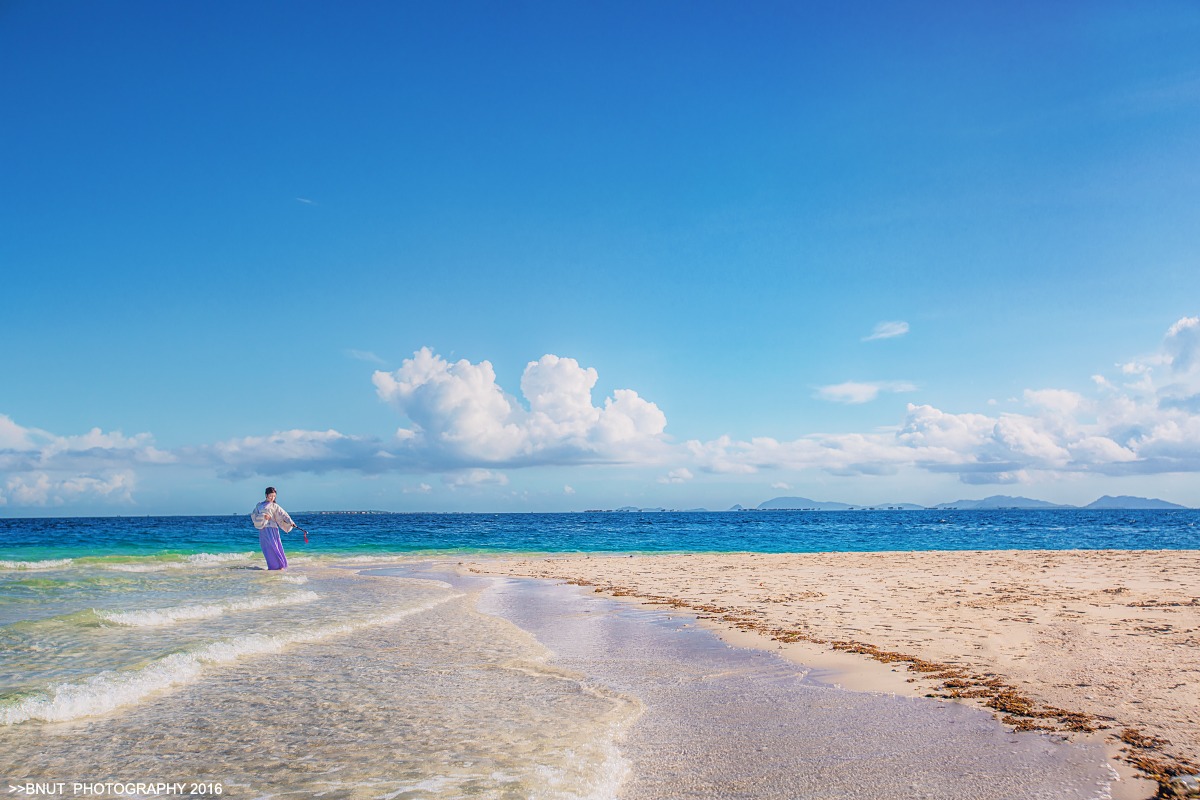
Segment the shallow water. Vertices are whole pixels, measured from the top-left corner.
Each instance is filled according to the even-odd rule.
[[[60,621],[41,620],[32,631],[6,631],[11,638],[59,644],[56,648],[27,647],[14,669],[24,677],[19,687],[6,682],[0,733],[0,779],[12,783],[64,781],[70,782],[219,783],[225,797],[286,796],[444,798],[452,797],[575,798],[612,796],[625,770],[614,739],[641,711],[637,701],[547,663],[547,650],[510,622],[475,611],[475,598],[438,581],[357,575],[344,569],[310,568],[300,590],[319,597],[295,606],[250,607],[200,619],[173,620],[164,626],[80,625],[63,634]],[[231,595],[238,583],[257,591],[283,577],[223,566],[204,570],[211,605]],[[86,639],[69,648],[70,636],[85,631]]]
[[[673,616],[543,582],[454,576],[444,564],[409,564],[390,570],[341,569],[301,559],[285,575],[256,570],[253,556],[58,564],[18,575],[27,593],[0,628],[0,785],[34,782],[70,782],[219,783],[223,797],[436,798],[902,798],[1083,798],[1103,796],[1110,774],[1099,749],[1061,745],[1046,737],[1007,733],[986,714],[950,704],[844,692],[809,681],[805,670],[768,652],[730,648],[686,617]]]
[[[630,763],[630,777],[619,795],[624,798],[808,798],[812,800],[849,800],[853,798],[972,798],[978,800],[1105,797],[1113,774],[1100,747],[1063,744],[1057,737],[1007,732],[987,713],[952,703],[846,691],[817,683],[807,670],[771,652],[727,646],[688,615],[672,615],[545,582],[496,578],[481,599],[481,609],[511,619],[553,651],[553,662],[639,700],[646,710],[620,744]]]

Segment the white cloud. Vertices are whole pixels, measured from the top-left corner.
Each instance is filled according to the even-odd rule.
[[[475,468],[462,471],[458,473],[443,476],[443,482],[452,489],[486,486],[503,486],[508,484],[508,478],[505,474],[486,469]]]
[[[122,503],[132,502],[131,492],[135,484],[133,472],[117,471],[94,475],[75,475],[64,477],[53,477],[48,473],[38,471],[8,477],[0,488],[0,505],[11,505],[17,507],[63,506],[69,503],[84,500],[100,500]]]
[[[735,443],[728,435],[723,435],[717,439],[703,444],[697,440],[689,440],[683,445],[695,463],[708,472],[731,474],[744,474],[756,472],[758,467],[753,463],[753,458],[748,461],[740,457],[740,451],[745,449],[747,443]]]
[[[37,432],[19,425],[6,415],[0,413],[0,451],[27,451],[36,449],[35,436]]]
[[[833,402],[852,404],[862,404],[876,399],[881,392],[888,392],[895,393],[916,391],[917,387],[910,382],[896,381],[861,382],[848,381],[840,384],[818,387],[817,398]]]
[[[79,501],[130,502],[135,479],[134,468],[145,465],[160,465],[174,463],[177,456],[155,448],[149,433],[126,436],[119,431],[105,432],[97,427],[83,434],[62,436],[44,430],[22,426],[6,415],[0,413],[0,505],[19,507],[57,506]]]
[[[772,483],[770,488],[778,490],[783,490],[785,491],[793,489],[790,484],[783,482],[776,482]]]
[[[680,484],[692,480],[694,476],[692,472],[685,468],[680,468],[669,471],[667,475],[659,478],[657,482],[661,484]]]
[[[429,483],[421,482],[415,487],[405,487],[401,490],[403,494],[428,494],[432,492],[432,487]]]
[[[577,492],[572,486],[568,485],[564,485],[563,489],[564,495],[573,495]]]
[[[92,502],[130,502],[139,469],[208,466],[227,478],[331,471],[440,473],[449,488],[505,486],[509,478],[500,470],[542,465],[566,466],[591,464],[673,466],[659,481],[667,485],[693,480],[696,473],[751,474],[763,470],[823,470],[836,475],[886,475],[906,468],[952,474],[970,484],[1023,482],[1046,476],[1151,474],[1200,471],[1200,318],[1184,317],[1170,327],[1156,351],[1120,363],[1108,375],[1094,374],[1086,392],[1050,387],[1027,390],[1002,412],[990,402],[987,413],[943,410],[930,403],[910,404],[900,424],[861,433],[811,434],[787,442],[766,436],[737,441],[727,436],[672,445],[665,435],[664,412],[631,389],[616,389],[600,403],[592,401],[598,373],[570,358],[548,355],[528,363],[520,380],[521,400],[501,389],[490,362],[448,361],[423,348],[394,371],[376,371],[372,379],[379,397],[394,406],[406,419],[393,436],[359,435],[333,430],[284,430],[168,452],[155,447],[151,435],[92,429],[83,434],[61,435],[23,426],[0,413],[0,506],[32,506]],[[881,381],[822,386],[819,396],[838,402],[867,402],[885,392],[913,391],[911,382]],[[404,492],[431,492],[428,482]]]
[[[331,429],[324,431],[296,430],[280,431],[260,436],[248,436],[217,443],[201,450],[201,455],[216,464],[224,477],[241,478],[256,475],[284,475],[296,472],[322,473],[339,470],[354,470],[370,473],[384,472],[397,468],[395,456],[383,442],[371,437],[350,436]]]
[[[1171,368],[1176,372],[1194,372],[1200,365],[1200,317],[1184,317],[1170,327],[1166,336],[1165,347],[1166,354],[1170,359]]]
[[[883,339],[893,338],[907,334],[910,330],[909,324],[905,321],[882,321],[876,324],[871,334],[863,338],[862,341],[871,341]]]
[[[464,359],[451,364],[424,347],[394,372],[378,371],[372,376],[379,397],[395,406],[412,423],[398,432],[403,455],[432,468],[475,466],[515,467],[548,464],[653,462],[664,450],[665,416],[657,406],[628,389],[617,389],[600,407],[593,405],[591,393],[598,376],[593,368],[582,368],[576,360],[548,354],[528,364],[521,379],[521,390],[528,402],[528,410],[498,385],[492,365],[487,361],[474,364]]]
[[[629,389],[617,389],[600,407],[592,404],[591,392],[598,378],[596,370],[582,367],[573,359],[547,355],[527,365],[520,383],[529,409],[498,385],[492,365],[486,361],[474,364],[464,359],[451,364],[424,347],[394,372],[376,371],[372,378],[378,396],[401,411],[409,422],[386,439],[337,431],[289,430],[228,440],[194,450],[189,456],[215,465],[226,478],[342,470],[376,473],[392,471],[460,474],[450,484],[462,485],[460,470],[554,465],[656,463],[670,452],[663,433],[667,421],[659,408]]]
[[[153,447],[152,438],[147,432],[130,437],[118,431],[106,433],[99,428],[93,428],[85,434],[61,436],[40,429],[23,427],[4,414],[0,414],[0,472],[38,470],[59,471],[76,471],[108,467],[123,467],[134,463],[153,464],[172,463],[176,456]]]
[[[1072,391],[1055,389],[1046,389],[1042,390],[1025,390],[1024,397],[1027,404],[1044,409],[1051,412],[1063,415],[1070,415],[1076,413],[1084,407],[1086,402],[1082,395]]]
[[[1119,387],[1103,376],[1092,376],[1097,393],[1094,398],[1064,389],[1027,390],[1023,396],[1028,413],[951,413],[926,404],[910,404],[903,424],[893,433],[810,435],[787,443],[764,437],[739,442],[724,436],[706,443],[691,441],[685,446],[699,468],[718,473],[752,472],[761,469],[821,469],[837,474],[883,474],[906,466],[956,474],[966,483],[1006,483],[1031,481],[1033,474],[1099,473],[1112,475],[1200,471],[1200,319],[1185,318],[1170,327],[1160,351],[1120,366],[1122,374],[1139,376],[1137,382]],[[860,401],[874,397],[875,384],[845,384],[829,394]]]

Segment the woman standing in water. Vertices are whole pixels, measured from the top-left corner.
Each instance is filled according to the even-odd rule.
[[[257,504],[251,514],[252,524],[259,530],[261,547],[269,570],[281,570],[287,568],[287,559],[281,542],[280,531],[288,532],[297,526],[285,510],[275,502],[277,494],[274,487],[268,487],[265,491],[265,500]]]

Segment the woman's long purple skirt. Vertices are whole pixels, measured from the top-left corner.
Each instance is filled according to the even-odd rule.
[[[268,526],[260,529],[260,544],[268,566],[268,570],[280,570],[287,568],[287,561],[281,541],[279,527]]]

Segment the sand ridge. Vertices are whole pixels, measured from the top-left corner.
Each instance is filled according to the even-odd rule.
[[[962,552],[759,554],[752,553],[558,557],[486,560],[463,565],[474,571],[556,579],[591,587],[596,591],[684,609],[777,646],[800,642],[893,664],[918,692],[985,705],[1013,728],[1083,733],[1098,730],[1121,746],[1125,760],[1163,782],[1173,775],[1200,772],[1200,691],[1200,551],[970,551]]]

